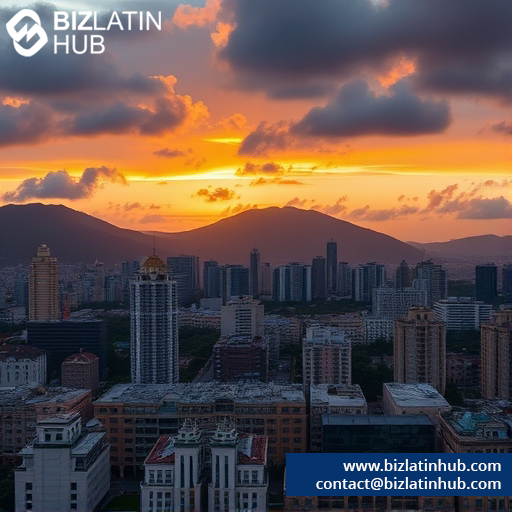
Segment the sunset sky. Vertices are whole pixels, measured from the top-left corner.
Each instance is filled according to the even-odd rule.
[[[63,204],[120,226],[140,230],[181,231],[203,226],[247,209],[286,205],[315,210],[409,241],[441,241],[486,233],[511,234],[512,208],[512,2],[467,0],[211,0],[182,4],[173,0],[67,1],[38,4],[17,1],[0,10],[0,204],[37,202]],[[113,10],[162,11],[163,31],[104,31],[107,51],[101,55],[53,55],[53,10],[94,10],[107,20]],[[17,54],[4,25],[17,11],[30,6],[38,13],[51,42],[30,59]]]

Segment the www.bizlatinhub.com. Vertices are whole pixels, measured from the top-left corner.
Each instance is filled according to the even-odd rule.
[[[430,478],[426,476],[416,478],[404,475],[404,478],[396,477],[385,477],[362,478],[355,480],[348,479],[336,480],[320,480],[316,482],[316,488],[320,490],[371,490],[375,491],[388,490],[478,490],[501,490],[501,480],[481,480],[465,481],[459,476],[455,479],[439,477]],[[364,474],[378,472],[430,472],[434,473],[441,472],[501,472],[501,463],[490,463],[478,462],[467,464],[459,460],[452,463],[446,463],[440,460],[436,462],[422,461],[402,461],[384,459],[384,463],[354,462],[346,462],[342,463],[345,472],[359,472]]]

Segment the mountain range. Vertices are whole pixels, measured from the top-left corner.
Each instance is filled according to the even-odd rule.
[[[263,261],[279,264],[295,261],[309,262],[318,255],[325,256],[327,243],[331,238],[338,243],[338,260],[353,263],[372,261],[396,264],[403,259],[413,262],[421,260],[421,250],[387,235],[349,223],[315,211],[298,209],[291,207],[250,210],[203,227],[184,232],[151,234],[120,228],[96,218],[61,205],[46,205],[34,203],[25,205],[7,205],[0,208],[0,265],[25,264],[34,256],[39,245],[46,242],[53,254],[63,262],[92,262],[96,260],[110,262],[139,259],[151,253],[155,237],[157,254],[163,257],[182,254],[195,254],[202,260],[214,259],[221,263],[248,264],[250,250],[257,246]]]
[[[472,255],[481,257],[512,254],[512,236],[499,237],[492,235],[465,238],[448,242],[421,244],[412,242],[406,243],[389,236],[313,210],[304,210],[291,207],[273,207],[246,211],[204,227],[177,233],[147,233],[120,228],[97,218],[61,205],[47,205],[32,203],[24,205],[7,205],[0,208],[0,266],[28,263],[41,243],[46,243],[61,262],[93,262],[97,260],[109,263],[140,259],[152,252],[154,242],[158,254],[164,258],[171,255],[188,254],[198,255],[201,261],[213,259],[221,263],[248,264],[250,251],[255,247],[259,249],[262,261],[267,261],[274,265],[297,261],[309,263],[316,256],[325,256],[327,242],[332,239],[338,243],[338,261],[346,261],[353,264],[374,261],[396,265],[404,259],[413,265],[427,256],[445,258]]]

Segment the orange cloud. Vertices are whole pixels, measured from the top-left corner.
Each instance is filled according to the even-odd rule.
[[[182,4],[179,5],[174,14],[172,21],[175,25],[182,29],[186,29],[193,26],[198,27],[203,27],[215,21],[219,13],[221,6],[221,0],[206,0],[205,7],[195,7],[190,5]]]
[[[233,24],[222,22],[218,22],[215,29],[211,33],[211,38],[213,42],[217,48],[223,48],[227,43],[231,32],[235,29],[235,25]]]
[[[393,61],[391,68],[384,74],[377,77],[381,85],[386,88],[390,87],[404,77],[414,73],[416,69],[416,63],[414,59],[411,59],[403,55],[401,55]]]

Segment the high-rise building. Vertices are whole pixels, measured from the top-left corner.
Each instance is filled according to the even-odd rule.
[[[178,303],[180,306],[188,303],[193,299],[193,292],[199,289],[199,261],[198,256],[186,255],[167,257],[167,265],[172,279],[176,281],[177,287]]]
[[[134,277],[131,284],[130,316],[131,322],[131,372],[132,382],[139,384],[169,384],[179,382],[179,360],[178,329],[177,320],[178,312],[176,282],[171,277],[164,263],[155,254],[145,259],[140,270]]]
[[[271,298],[272,294],[272,270],[270,262],[264,262],[261,266],[261,283],[260,296],[267,298]]]
[[[81,389],[87,389],[96,390],[99,386],[99,358],[94,354],[86,352],[80,352],[69,357],[61,364],[61,384],[66,387]]]
[[[259,250],[255,248],[250,252],[250,268],[249,266],[250,274],[250,296],[258,297],[260,293],[261,283],[261,260]]]
[[[57,258],[50,256],[50,249],[44,243],[37,249],[37,256],[33,258],[30,268],[29,291],[29,319],[32,321],[52,321],[60,319],[59,287]]]
[[[17,274],[14,284],[13,296],[15,304],[19,307],[23,307],[27,316],[29,309],[29,281],[26,275],[21,275]]]
[[[386,268],[384,265],[373,262],[353,268],[352,287],[352,296],[353,300],[368,303],[372,301],[372,297],[373,289],[383,286],[386,282]]]
[[[230,301],[224,306],[221,307],[221,336],[244,336],[250,339],[259,336],[263,336],[264,306],[258,301],[249,296],[237,297]]]
[[[492,306],[489,304],[485,304],[481,301],[476,301],[472,298],[466,297],[456,298],[458,297],[449,297],[448,299],[438,301],[433,304],[433,308],[437,320],[445,322],[448,331],[457,331],[474,329],[479,330],[482,323],[486,323],[490,321],[492,313]]]
[[[274,269],[272,282],[273,290],[273,299],[279,301],[285,301],[306,302],[311,301],[312,296],[311,281],[311,266],[298,263],[289,263],[291,264],[278,267]]]
[[[337,244],[332,238],[327,244],[327,269],[326,273],[327,283],[327,292],[334,295],[337,291],[338,280],[337,277],[338,264],[337,251]]]
[[[21,450],[20,454],[23,459],[21,466],[15,472],[15,498],[17,511],[27,510],[61,512],[72,510],[87,512],[96,509],[110,488],[109,446],[107,442],[105,432],[95,431],[82,431],[80,416],[76,414],[64,414],[38,421],[36,438],[32,443]]]
[[[512,395],[512,309],[504,309],[496,312],[493,316],[492,321],[481,326],[481,386],[483,398],[490,399],[498,398],[508,400]]]
[[[203,265],[203,278],[204,298],[221,298],[221,268],[217,262],[213,260],[205,261]]]
[[[484,264],[475,266],[475,294],[476,300],[481,301],[487,304],[493,304],[498,297],[498,270],[496,264]]]
[[[413,283],[413,287],[419,290],[425,290],[427,293],[427,305],[432,306],[433,303],[440,300],[446,299],[448,295],[447,288],[447,277],[446,272],[441,265],[434,264],[432,261],[428,260],[417,264],[415,270],[415,278]]]
[[[426,383],[431,385],[444,395],[446,379],[446,323],[436,320],[434,311],[425,307],[413,307],[408,310],[407,318],[396,320],[394,330],[394,382],[412,384],[419,383]]]
[[[249,275],[249,268],[241,265],[226,265],[221,268],[221,295],[224,305],[234,296],[242,296],[249,295],[250,284]]]
[[[303,380],[304,386],[308,389],[310,385],[323,384],[351,384],[351,343],[345,340],[344,331],[336,327],[311,327],[307,328],[305,337],[303,343]]]
[[[395,286],[397,289],[410,288],[412,285],[413,280],[412,279],[412,274],[406,261],[402,260],[401,264],[397,269],[395,275]]]
[[[326,260],[323,256],[318,256],[312,260],[311,273],[311,281],[312,299],[322,299],[326,298],[327,294],[326,283]]]
[[[337,275],[337,290],[338,294],[342,297],[348,297],[352,295],[352,269],[347,262],[341,262],[338,264]]]

